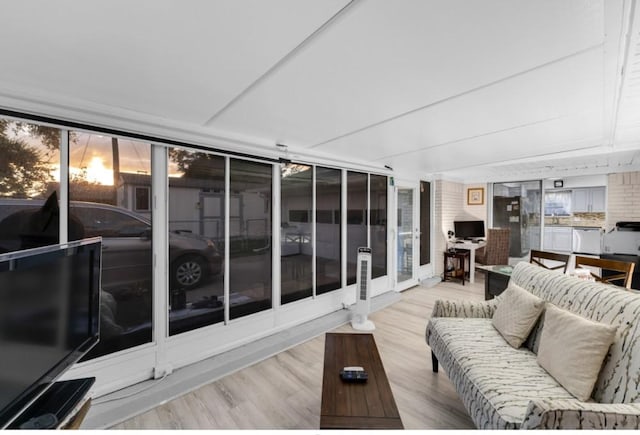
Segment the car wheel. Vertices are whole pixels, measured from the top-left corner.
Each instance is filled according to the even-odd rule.
[[[187,290],[195,288],[202,283],[205,271],[204,261],[199,257],[195,255],[188,255],[179,258],[174,261],[173,274],[173,280],[176,288],[181,288]]]

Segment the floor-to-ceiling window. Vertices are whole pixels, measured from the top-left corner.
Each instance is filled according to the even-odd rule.
[[[341,170],[316,166],[316,271],[316,293],[320,294],[341,288],[341,201],[342,195]]]
[[[272,165],[263,163],[234,159],[230,159],[230,215],[228,223],[229,227],[229,299],[231,319],[272,308],[272,177]]]
[[[12,121],[0,118],[0,253],[59,243],[59,222],[58,206],[60,171],[60,130],[31,123]]]
[[[372,175],[370,177],[370,235],[371,241],[370,246],[372,250],[372,278],[380,277],[387,274],[387,176]]]
[[[281,166],[281,300],[282,304],[313,296],[312,272],[313,250],[312,228],[313,198],[313,171],[311,166],[292,163]]]
[[[152,313],[153,307],[151,219],[151,207],[143,202],[150,199],[151,183],[151,148],[150,144],[85,132],[71,131],[69,135],[69,219],[68,226],[69,240],[100,236],[104,239],[102,257],[100,342],[85,358],[89,359],[152,341]]]
[[[224,272],[223,263],[224,257],[225,201],[225,158],[218,155],[175,148],[170,148],[169,153],[169,184],[168,221],[169,261],[168,275],[169,293],[169,334],[172,335],[216,323],[224,321]]]
[[[269,310],[273,308],[273,271],[280,267],[279,293],[282,305],[298,299],[308,318],[307,304],[317,304],[325,312],[340,303],[336,297],[311,298],[313,293],[322,294],[345,287],[343,261],[349,265],[349,283],[355,283],[357,247],[370,246],[373,251],[373,277],[387,274],[387,177],[360,172],[298,164],[280,165],[217,151],[194,150],[187,144],[164,146],[160,140],[152,144],[121,135],[112,135],[86,128],[70,131],[24,122],[0,120],[0,213],[0,252],[94,236],[103,237],[101,340],[77,369],[82,375],[107,367],[110,389],[146,375],[158,364],[184,364],[185,350],[204,338],[209,356],[219,346],[230,348],[240,334],[258,335],[269,332]],[[35,232],[24,229],[26,211],[53,216],[46,231]],[[233,320],[258,312],[265,312],[250,322]],[[273,223],[274,202],[280,204],[280,222]],[[273,259],[273,243],[280,243],[281,258]],[[158,313],[158,305],[167,301],[168,312]],[[282,312],[297,322],[295,309]],[[278,202],[273,199],[273,186],[281,195]],[[190,348],[196,354],[190,362],[200,357],[200,349]],[[231,334],[212,335],[210,331],[227,331]],[[349,262],[343,257],[343,248],[348,248]],[[273,178],[275,169],[281,169],[280,177]],[[274,227],[278,234],[276,241],[271,238]],[[68,221],[60,220],[68,210]],[[69,202],[58,202],[68,196]]]
[[[367,231],[367,186],[368,174],[350,171],[347,174],[347,285],[356,284],[357,260],[357,248],[368,246]]]

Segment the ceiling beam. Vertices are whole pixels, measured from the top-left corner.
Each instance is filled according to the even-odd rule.
[[[363,0],[351,0],[320,26],[289,52],[285,55],[237,95],[207,120],[203,126],[211,126],[216,120],[221,115],[227,110],[232,107],[253,89],[263,82],[274,73],[293,58],[305,47],[313,40],[325,31],[349,10]]]

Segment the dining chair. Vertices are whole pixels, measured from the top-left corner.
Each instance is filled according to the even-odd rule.
[[[544,251],[536,250],[531,249],[530,254],[530,263],[535,264],[544,268],[551,270],[555,270],[562,269],[562,273],[566,272],[570,258],[570,255]]]
[[[623,287],[630,289],[632,281],[633,271],[635,267],[635,263],[615,260],[595,258],[590,257],[576,256],[575,263],[576,268],[582,266],[588,266],[600,268],[602,273],[598,275],[591,270],[591,275],[598,281],[607,283],[611,283],[614,281],[623,280]],[[612,274],[605,274],[605,271],[619,272]]]

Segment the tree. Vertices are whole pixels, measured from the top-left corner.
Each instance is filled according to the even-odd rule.
[[[213,154],[189,151],[175,148],[171,148],[169,152],[169,156],[177,165],[179,170],[188,178],[199,178],[203,179],[210,178],[224,174],[225,162],[223,157]]]
[[[0,133],[5,137],[10,130],[17,134],[21,131],[27,131],[31,136],[40,138],[41,141],[44,146],[51,151],[55,151],[59,150],[60,140],[60,129],[36,124],[14,121],[6,119],[0,119]],[[74,140],[73,133],[72,134],[71,140]]]
[[[22,140],[8,138],[4,134],[0,134],[0,196],[9,197],[29,197],[46,192],[48,183],[51,179],[48,168],[39,151]]]

